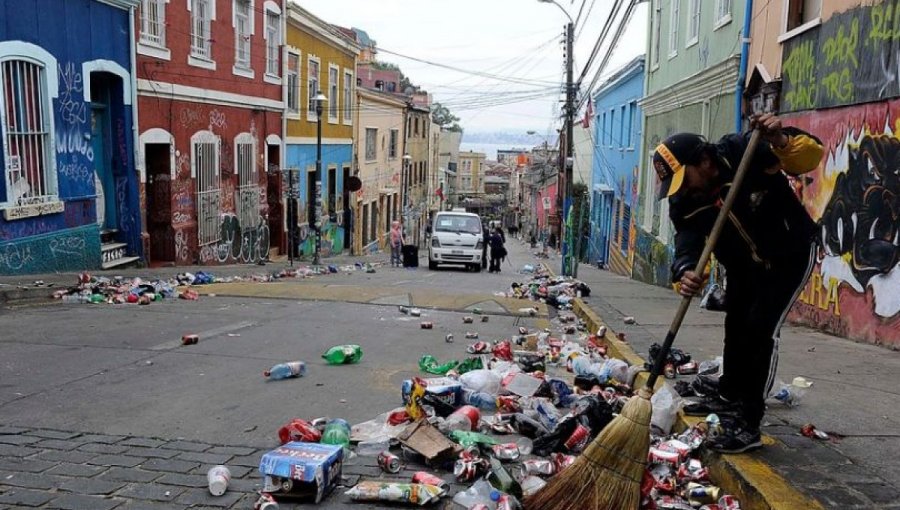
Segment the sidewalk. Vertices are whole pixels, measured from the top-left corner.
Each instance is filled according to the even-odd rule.
[[[788,382],[801,375],[814,382],[800,407],[791,409],[770,405],[762,431],[775,439],[774,444],[748,455],[769,465],[790,484],[827,508],[854,509],[900,508],[900,357],[899,353],[826,335],[803,327],[785,326],[782,330],[778,379]],[[647,359],[650,344],[663,341],[680,298],[670,290],[646,284],[587,265],[579,265],[578,277],[591,287],[592,293],[584,302],[615,331],[625,333],[627,341],[637,354]],[[721,355],[724,313],[704,310],[695,305],[687,315],[675,343],[699,361]],[[812,440],[800,435],[799,430],[805,423],[813,423],[821,430],[840,434],[843,438],[834,443]],[[625,325],[624,316],[634,316],[637,324]],[[548,261],[558,271],[559,258]]]

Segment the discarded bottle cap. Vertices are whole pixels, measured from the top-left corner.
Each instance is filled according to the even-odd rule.
[[[182,340],[183,345],[192,345],[197,344],[199,340],[199,336],[196,334],[185,334],[187,335],[183,335]]]

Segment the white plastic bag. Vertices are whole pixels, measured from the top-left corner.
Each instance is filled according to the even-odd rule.
[[[461,375],[459,380],[465,389],[478,393],[487,393],[495,395],[499,392],[501,380],[500,376],[496,373],[490,370],[482,369],[473,370]]]
[[[677,415],[683,405],[683,401],[672,389],[669,384],[665,384],[662,388],[655,393],[651,399],[652,409],[651,425],[654,432],[659,435],[669,435],[677,417]]]

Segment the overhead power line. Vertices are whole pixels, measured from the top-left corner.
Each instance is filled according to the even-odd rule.
[[[521,77],[507,76],[497,75],[480,71],[465,69],[458,67],[431,61],[399,53],[379,47],[378,51],[417,62],[426,64],[470,75],[501,81],[525,85],[536,85],[543,84],[550,85],[554,83],[550,81],[538,80]]]

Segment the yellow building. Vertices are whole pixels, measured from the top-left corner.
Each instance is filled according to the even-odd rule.
[[[406,132],[405,141],[406,145],[404,153],[409,155],[405,171],[405,207],[403,216],[409,244],[419,244],[423,239],[422,235],[427,219],[427,206],[428,183],[427,176],[430,171],[429,144],[429,132],[431,124],[430,110],[427,106],[414,104],[407,102],[406,113]]]
[[[459,152],[458,157],[458,167],[457,190],[458,194],[462,195],[473,194],[475,195],[484,193],[484,185],[483,181],[484,171],[485,153],[467,152]]]
[[[296,221],[299,234],[299,251],[306,256],[314,250],[314,223],[312,219],[316,210],[316,183],[320,181],[321,213],[319,217],[322,235],[321,255],[341,253],[350,242],[351,211],[348,203],[350,193],[343,184],[352,176],[354,120],[353,108],[356,86],[355,67],[360,48],[327,23],[294,3],[289,3],[287,11],[284,84],[285,90],[285,168],[299,171],[298,192]],[[327,99],[321,103],[321,170],[321,175],[317,176],[316,168],[317,150],[317,127],[316,97],[321,92]]]

